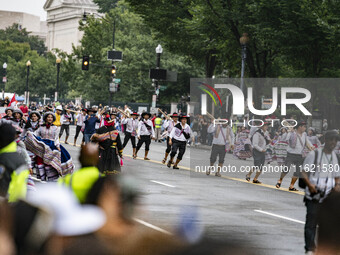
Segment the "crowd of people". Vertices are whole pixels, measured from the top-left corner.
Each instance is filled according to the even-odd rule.
[[[117,173],[121,172],[123,151],[130,141],[133,150],[132,158],[136,159],[141,147],[145,145],[144,160],[150,160],[148,154],[153,140],[158,143],[167,142],[162,163],[177,170],[188,145],[206,144],[211,147],[210,166],[213,167],[218,157],[218,166],[215,175],[220,177],[226,154],[230,153],[239,160],[245,160],[252,157],[254,161],[253,167],[245,177],[248,182],[254,172],[253,184],[261,184],[259,178],[263,166],[276,161],[279,166],[283,167],[275,188],[280,189],[284,178],[290,170],[292,165],[296,166],[289,188],[293,192],[297,191],[295,184],[299,179],[299,186],[305,189],[305,201],[307,212],[305,231],[306,253],[315,251],[315,241],[318,212],[324,202],[336,196],[331,194],[340,190],[340,173],[332,170],[339,166],[338,158],[340,153],[340,137],[337,130],[326,130],[318,135],[313,127],[308,127],[304,121],[299,121],[294,128],[286,126],[271,126],[267,118],[257,127],[244,126],[235,120],[233,125],[223,124],[215,124],[213,117],[196,116],[192,118],[184,113],[176,113],[168,114],[160,109],[158,114],[133,112],[127,105],[123,109],[112,107],[99,107],[83,108],[72,105],[49,105],[37,107],[34,103],[29,106],[7,107],[0,121],[0,163],[1,169],[0,189],[3,200],[0,212],[0,219],[12,210],[11,223],[7,225],[0,220],[0,248],[3,235],[10,233],[9,229],[19,235],[7,236],[13,242],[6,245],[7,249],[16,247],[18,254],[38,254],[42,251],[47,252],[50,246],[46,244],[60,243],[60,250],[55,253],[51,249],[51,254],[68,254],[75,249],[83,249],[78,240],[87,240],[105,254],[126,252],[125,242],[129,243],[127,235],[139,233],[131,222],[132,216],[131,211],[138,195],[131,187],[127,188]],[[80,158],[81,168],[75,169],[72,159],[65,147],[60,144],[60,139],[65,131],[64,143],[68,144],[71,124],[77,126],[73,146],[77,145],[78,136],[82,133]],[[71,216],[81,211],[79,218],[97,214],[86,225],[74,219],[65,217],[64,212],[60,212],[61,200],[68,201]],[[32,242],[37,227],[34,223],[37,220],[46,220],[47,228],[37,243]],[[181,250],[188,245],[174,238],[165,238],[170,247]],[[327,171],[321,173],[314,171],[312,175],[307,170],[322,165]],[[22,218],[22,213],[29,213],[30,221]],[[120,241],[110,250],[112,241],[116,239]],[[17,228],[18,223],[23,224],[25,229]],[[74,227],[66,227],[64,220]],[[107,201],[117,201],[109,206]],[[124,132],[124,141],[119,137]],[[142,238],[147,238],[142,235],[134,238]],[[46,203],[51,215],[45,208]],[[210,167],[206,173],[211,174]],[[119,228],[112,228],[113,224]]]

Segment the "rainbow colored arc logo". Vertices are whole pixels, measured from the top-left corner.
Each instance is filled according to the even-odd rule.
[[[202,85],[198,87],[200,88],[198,89],[200,89],[206,93],[211,97],[217,107],[217,102],[215,98],[212,93],[208,90],[206,88],[210,89],[217,97],[222,107],[222,105],[223,105],[220,97],[216,90],[211,86],[208,84],[201,82],[198,83]]]

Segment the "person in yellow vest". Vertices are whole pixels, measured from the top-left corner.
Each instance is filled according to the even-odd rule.
[[[59,128],[61,127],[61,121],[62,111],[63,109],[61,105],[58,105],[56,108],[56,113],[55,111],[56,120],[52,123]]]
[[[99,178],[103,174],[101,174],[96,166],[97,166],[99,158],[99,152],[98,145],[91,143],[89,143],[84,146],[82,146],[79,158],[82,168],[72,174],[67,175],[63,178],[59,179],[58,183],[66,186],[67,187],[71,188],[74,193],[80,202],[81,203],[85,203],[87,196],[88,192],[89,192],[93,185]]]
[[[155,120],[154,122],[155,124],[155,131],[156,137],[155,141],[157,142],[158,140],[159,144],[161,142],[161,138],[162,134],[161,133],[162,124],[163,120],[162,121],[161,115],[158,115]]]
[[[14,202],[20,199],[26,198],[27,190],[27,182],[29,174],[28,167],[24,159],[17,151],[17,144],[15,140],[16,131],[12,125],[7,123],[1,123],[0,126],[0,187],[0,197],[7,198],[9,202]]]

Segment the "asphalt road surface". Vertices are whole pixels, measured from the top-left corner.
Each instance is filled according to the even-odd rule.
[[[180,170],[175,170],[162,164],[166,144],[153,142],[150,147],[149,157],[151,161],[143,161],[144,147],[139,151],[137,160],[132,159],[132,147],[129,142],[124,151],[124,165],[122,169],[123,174],[133,176],[136,180],[141,195],[136,217],[141,224],[159,231],[171,234],[176,233],[181,222],[189,217],[195,224],[195,229],[192,238],[196,238],[199,234],[217,239],[241,242],[258,254],[304,254],[304,225],[306,208],[303,203],[303,192],[289,192],[288,188],[292,172],[283,181],[282,188],[276,189],[275,185],[280,173],[265,173],[259,177],[263,184],[253,184],[246,181],[244,172],[222,172],[222,178],[195,172],[196,166],[209,165],[210,150],[188,147],[183,159],[179,164]],[[63,144],[65,133],[61,139],[62,143],[70,153],[75,162],[76,168],[79,168],[78,158],[79,154],[79,145],[76,147],[72,146],[75,127],[71,126],[70,145]],[[242,166],[252,166],[252,159],[244,160],[235,159],[231,154],[226,154],[225,165],[235,166],[238,170]],[[82,133],[77,143],[81,143]]]

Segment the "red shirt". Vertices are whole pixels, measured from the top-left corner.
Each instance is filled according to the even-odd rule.
[[[155,127],[155,122],[156,116],[154,116],[151,120],[153,124],[153,127]]]
[[[25,106],[20,106],[20,109],[24,115],[27,115],[28,111],[28,107],[27,106],[23,107]]]

